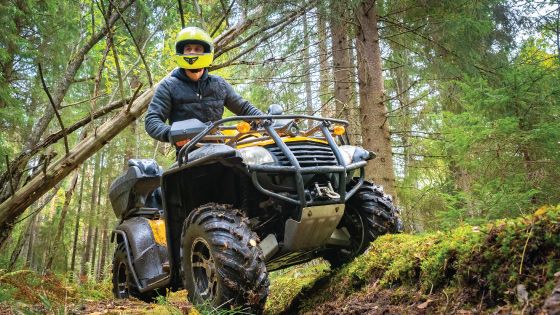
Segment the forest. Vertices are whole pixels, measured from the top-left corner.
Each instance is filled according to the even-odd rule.
[[[364,176],[391,196],[403,225],[399,234],[378,237],[364,255],[339,269],[320,259],[269,273],[270,287],[264,313],[371,314],[560,314],[560,0],[346,0],[267,0],[80,0],[76,1],[12,0],[0,2],[0,21],[5,28],[0,37],[0,314],[126,313],[245,314],[243,310],[218,310],[206,304],[191,306],[183,291],[159,295],[152,303],[114,299],[112,292],[113,255],[117,247],[112,231],[123,221],[114,214],[109,194],[113,182],[128,169],[130,158],[154,159],[166,171],[176,160],[175,146],[152,139],[144,128],[145,115],[156,89],[175,68],[176,36],[184,27],[195,26],[207,31],[213,42],[214,59],[207,71],[224,79],[246,100],[265,113],[273,103],[282,106],[285,114],[335,118],[349,121],[345,131],[351,143],[377,154],[365,167]],[[227,109],[224,118],[235,115]]]

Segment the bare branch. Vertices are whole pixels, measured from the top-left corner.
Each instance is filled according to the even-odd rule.
[[[51,105],[52,105],[55,114],[60,125],[62,131],[64,135],[64,142],[66,154],[68,155],[69,151],[68,140],[67,141],[66,131],[62,120],[59,112],[58,111],[57,106],[54,101],[49,91],[44,79],[41,63],[39,63],[38,66],[39,73],[42,85],[44,90],[47,95]]]
[[[110,46],[113,53],[113,58],[114,58],[118,81],[119,83],[118,87],[122,100],[125,96],[124,91],[124,83],[121,71],[121,67],[117,49],[114,43],[113,31],[111,27],[109,27],[109,22],[107,14],[111,14],[111,10],[113,6],[111,1],[110,3],[108,13],[105,12],[102,1],[101,4],[97,2],[101,12],[106,24],[108,30],[107,35],[107,45]],[[122,20],[122,16],[119,13],[119,15]]]
[[[139,83],[139,84],[133,95],[128,104],[126,111],[130,111],[130,108],[132,104],[137,97],[140,90],[142,86],[142,83]]]
[[[232,0],[231,4],[230,5],[224,13],[224,14],[221,19],[217,24],[214,29],[210,34],[210,35],[212,38],[215,34],[217,32],[224,21],[225,20],[227,20],[227,18],[235,2],[235,0]]]
[[[181,24],[182,28],[185,28],[185,24],[184,13],[182,5],[182,0],[178,0],[178,5],[179,13],[181,21]]]
[[[284,19],[281,19],[281,23],[274,23],[275,28],[259,40],[258,42],[244,50],[228,61],[221,64],[210,67],[209,70],[211,71],[223,68],[229,66],[238,59],[253,50],[261,44],[266,41],[273,36],[283,29],[294,20],[305,13],[307,9],[303,9],[300,11],[296,11],[291,14]],[[249,39],[246,39],[241,41],[241,42],[226,48],[220,53],[222,53],[239,46],[242,43],[246,42]],[[249,36],[249,38],[254,37],[257,32],[256,32]]]
[[[153,87],[153,82],[150,69],[145,59],[145,57],[140,47],[139,46],[138,42],[134,36],[132,31],[128,23],[123,15],[120,11],[117,6],[115,6],[112,0],[110,0],[111,3],[116,10],[129,34],[142,61],[144,65],[149,83],[151,88],[152,85]]]
[[[195,9],[197,14],[198,14],[199,20],[202,26],[204,27],[206,24],[206,23],[203,16],[202,11],[198,2],[198,0],[193,0],[193,5]]]

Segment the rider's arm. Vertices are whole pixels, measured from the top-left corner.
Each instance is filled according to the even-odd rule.
[[[225,88],[226,94],[225,102],[225,106],[236,115],[247,116],[252,116],[265,115],[259,109],[255,107],[248,101],[243,99],[239,94],[235,92],[231,85],[222,79],[222,82]]]
[[[165,123],[168,119],[170,114],[172,105],[171,98],[166,82],[164,81],[158,86],[150,104],[145,119],[145,129],[148,134],[155,139],[165,142],[169,142],[169,134],[170,126]]]

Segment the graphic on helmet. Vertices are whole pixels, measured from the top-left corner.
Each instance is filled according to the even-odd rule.
[[[185,61],[186,61],[190,64],[188,65],[191,65],[198,60],[198,57],[183,57]]]
[[[176,39],[175,44],[176,53],[174,58],[179,67],[186,69],[199,69],[208,67],[212,63],[214,54],[214,48],[212,39],[208,33],[197,27],[186,27],[179,32]],[[204,48],[204,53],[192,53],[194,52],[185,53],[185,46],[188,44],[193,44],[200,45]]]

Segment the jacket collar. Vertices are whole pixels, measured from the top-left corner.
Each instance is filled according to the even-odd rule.
[[[200,80],[196,81],[191,80],[185,73],[185,70],[181,68],[177,68],[173,70],[171,75],[181,80],[182,81],[189,83],[194,83],[198,82],[205,81],[208,79],[208,69],[203,70],[204,72]]]

